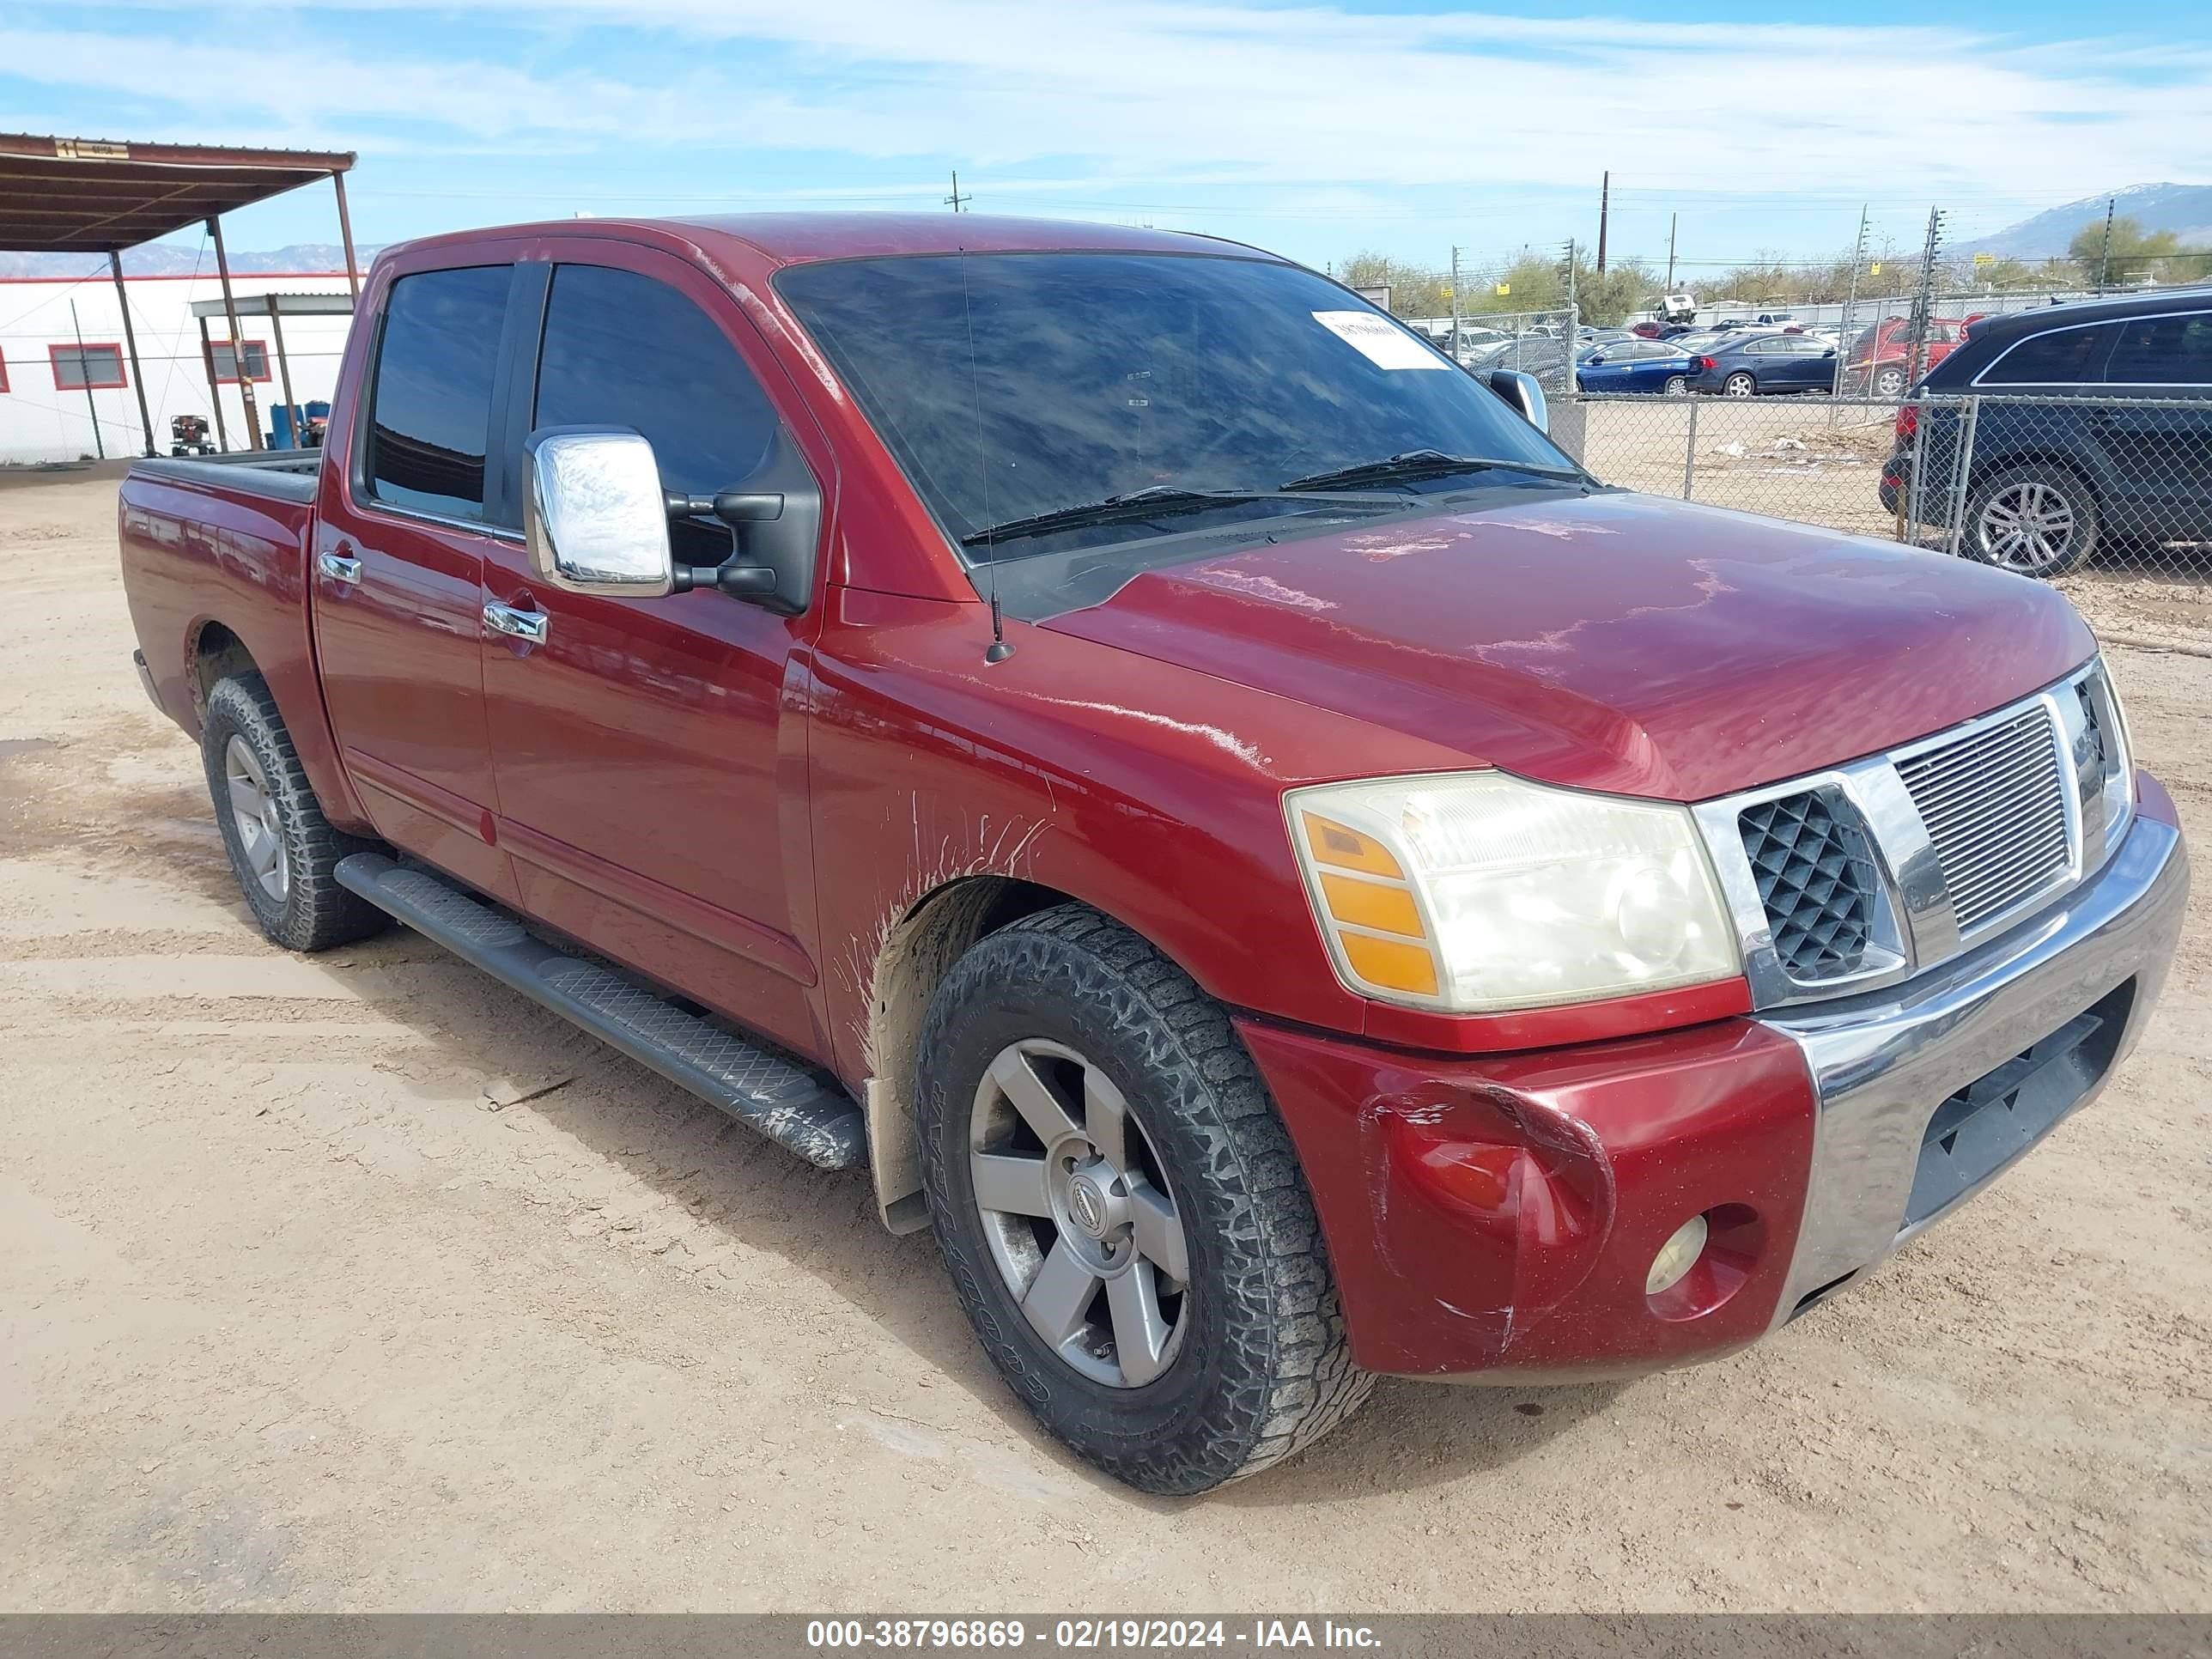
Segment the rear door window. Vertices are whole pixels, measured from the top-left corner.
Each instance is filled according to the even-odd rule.
[[[624,427],[640,432],[653,446],[665,489],[708,495],[740,484],[767,459],[778,419],[764,391],[718,325],[690,300],[660,281],[629,270],[584,264],[562,264],[556,270],[546,313],[532,426],[590,424]],[[719,564],[732,556],[731,533],[726,526],[685,520],[671,527],[678,558],[694,563]]]
[[[398,278],[387,302],[372,393],[371,421],[364,465],[368,495],[385,504],[449,519],[478,522],[485,518],[486,457],[494,377],[511,282],[511,266],[499,265],[428,271]]]
[[[2109,384],[2125,385],[2212,386],[2212,312],[2173,316],[2151,317],[2124,321],[2118,325],[2118,338],[2103,379]]]
[[[2077,385],[2096,379],[2096,368],[2113,338],[2114,325],[2063,328],[2029,337],[2011,345],[1978,378],[1978,385]]]

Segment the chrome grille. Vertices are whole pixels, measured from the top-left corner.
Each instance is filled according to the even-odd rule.
[[[2040,701],[2013,716],[1898,763],[1898,769],[1933,843],[1961,934],[1966,934],[2051,884],[2067,872],[2071,860],[2064,791],[2053,722]]]
[[[1790,976],[1802,983],[1815,983],[1855,975],[1864,963],[1871,934],[1871,908],[1879,878],[1859,833],[1838,815],[1827,791],[1814,790],[1759,803],[1741,812],[1739,831],[1770,924],[1776,951]]]

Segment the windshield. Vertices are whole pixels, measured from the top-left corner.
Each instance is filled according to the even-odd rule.
[[[948,536],[974,561],[1019,559],[1190,530],[1191,503],[1165,523],[1119,507],[1094,522],[996,543],[992,529],[1148,492],[1248,492],[1204,504],[1208,529],[1226,519],[1252,519],[1255,536],[1322,510],[1309,498],[1273,496],[1285,483],[1421,450],[1547,471],[1573,468],[1561,452],[1442,351],[1322,277],[1292,265],[1210,255],[1056,252],[906,256],[799,265],[779,273],[777,289],[836,367]],[[1391,484],[1386,506],[1403,506],[1413,494],[1535,483],[1510,470],[1416,477]]]

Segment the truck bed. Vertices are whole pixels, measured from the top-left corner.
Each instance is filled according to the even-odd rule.
[[[302,763],[334,822],[349,828],[359,814],[336,757],[315,670],[309,604],[309,575],[320,451],[220,459],[149,459],[135,463],[121,485],[118,528],[125,592],[155,699],[162,711],[197,738],[207,681],[244,665],[261,672],[284,710]]]
[[[321,456],[319,449],[274,453],[253,453],[210,458],[150,458],[134,463],[131,475],[212,483],[229,494],[271,501],[312,502],[316,490]]]

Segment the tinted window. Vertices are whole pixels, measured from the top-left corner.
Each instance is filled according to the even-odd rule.
[[[2032,385],[2075,384],[2092,378],[2096,365],[2113,335],[2110,325],[2065,328],[2033,335],[2015,343],[1978,377],[1979,383],[1993,385]]]
[[[1565,457],[1484,386],[1415,336],[1315,273],[1274,262],[1225,257],[1106,253],[999,253],[861,259],[787,268],[776,284],[854,393],[943,527],[975,557],[1015,557],[1167,534],[1150,522],[1089,526],[1057,544],[1029,539],[986,548],[983,527],[1152,488],[1272,491],[1287,481],[1425,448],[1544,468],[1571,467]],[[1528,476],[1507,471],[1472,476],[1490,484],[1528,486]],[[1482,488],[1463,474],[1413,489]]]
[[[636,429],[652,443],[666,489],[707,495],[742,483],[766,459],[777,420],[762,389],[725,335],[696,304],[661,282],[628,270],[565,264],[555,271],[543,340],[533,426],[611,424]],[[673,538],[678,558],[691,563],[720,563],[731,556],[728,527],[695,521],[677,526]]]
[[[2212,386],[2212,313],[2152,318],[2124,321],[2118,325],[2118,341],[2103,377],[2110,383],[2133,384]]]
[[[387,304],[373,395],[373,416],[366,466],[370,495],[393,506],[474,521],[484,517],[486,453],[494,371],[507,307],[510,267],[490,266],[426,272],[398,279]]]

